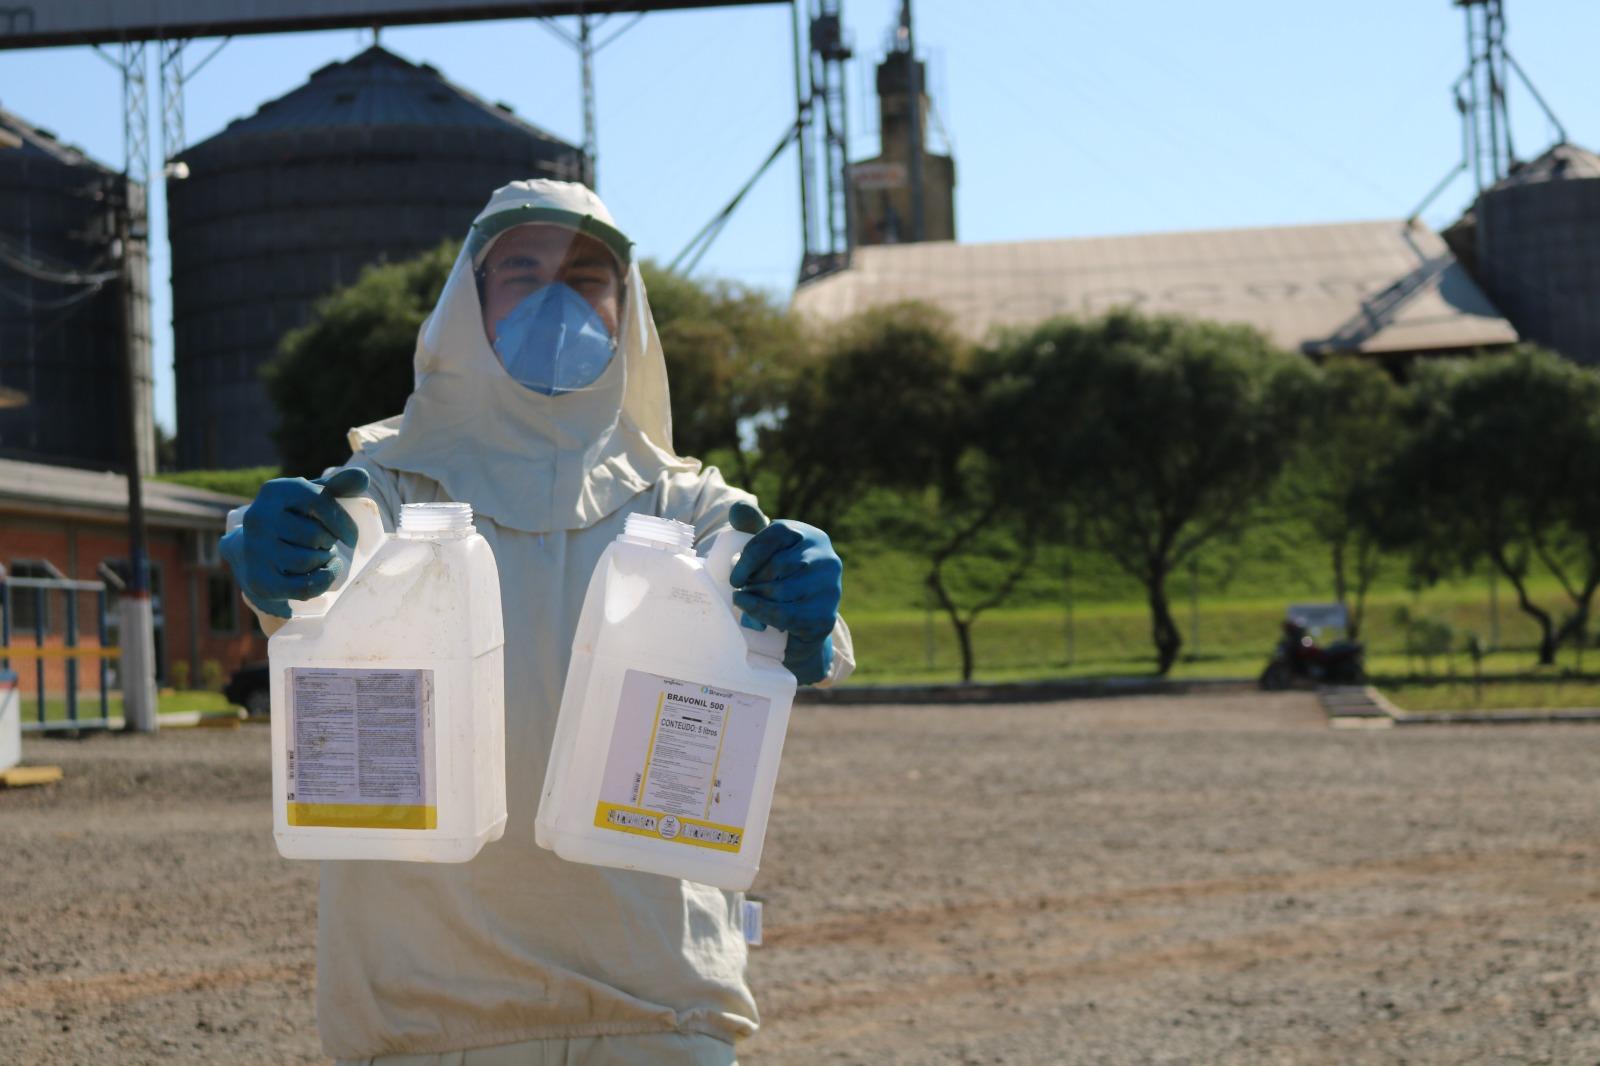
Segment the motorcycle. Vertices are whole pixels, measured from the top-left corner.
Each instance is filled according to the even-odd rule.
[[[1339,641],[1326,646],[1319,645],[1304,626],[1292,620],[1283,622],[1283,634],[1259,679],[1262,690],[1274,691],[1288,688],[1297,681],[1338,684],[1357,684],[1364,679],[1364,645],[1358,641]]]

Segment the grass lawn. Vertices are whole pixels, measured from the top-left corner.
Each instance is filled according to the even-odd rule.
[[[1404,682],[1379,686],[1384,695],[1400,709],[1413,712],[1454,711],[1458,712],[1600,708],[1600,676],[1555,673],[1549,676],[1532,676],[1487,678],[1479,691],[1469,676],[1430,683]]]
[[[187,712],[226,712],[233,707],[221,693],[205,690],[166,690],[158,692],[158,713],[163,714]],[[102,714],[98,691],[80,693],[77,710],[79,719],[97,719]],[[68,721],[66,701],[63,696],[47,696],[45,703],[45,721]],[[23,724],[39,721],[37,698],[24,692],[21,696],[20,716]],[[120,692],[111,692],[108,699],[109,718],[120,718],[123,714],[123,700]]]
[[[1586,668],[1600,671],[1600,650],[1590,651],[1587,664],[1566,648],[1556,669],[1535,670],[1537,631],[1501,585],[1498,610],[1492,609],[1487,581],[1465,581],[1416,592],[1383,589],[1369,597],[1363,631],[1368,675],[1400,706],[1411,711],[1474,707],[1472,660],[1463,650],[1468,634],[1498,635],[1498,648],[1485,658],[1482,669],[1490,680],[1478,705],[1488,708],[1600,706],[1600,680],[1581,680]],[[1141,601],[1077,603],[1070,612],[1062,604],[1007,607],[982,614],[972,630],[977,682],[1018,682],[1083,677],[1136,677],[1156,674],[1148,610]],[[1172,609],[1185,643],[1170,676],[1175,679],[1256,678],[1274,649],[1287,602],[1317,597],[1283,594],[1228,597],[1214,593],[1195,602],[1175,595]],[[853,633],[858,667],[848,684],[941,684],[961,681],[960,657],[955,632],[943,612],[859,602],[847,591],[843,610]],[[1456,653],[1428,658],[1406,652],[1405,630],[1396,616],[1400,610],[1450,626]],[[226,711],[228,704],[219,692],[166,690],[160,696],[161,713]],[[88,693],[79,703],[79,717],[99,717],[98,699]],[[47,719],[65,720],[64,700],[47,701]],[[1550,603],[1557,599],[1556,589],[1534,585],[1534,596]],[[22,720],[36,721],[36,704],[23,696]],[[110,716],[121,717],[121,693],[112,694]]]
[[[972,630],[977,681],[994,681],[1154,673],[1155,665],[1148,611],[1143,603],[1080,604],[1070,613],[1058,606],[1005,608],[981,615]],[[1435,588],[1420,596],[1401,591],[1376,594],[1368,602],[1364,632],[1368,673],[1376,677],[1472,675],[1472,661],[1464,650],[1428,658],[1406,654],[1404,630],[1396,619],[1397,608],[1447,624],[1455,631],[1455,648],[1462,649],[1469,633],[1499,634],[1498,649],[1485,658],[1486,674],[1523,675],[1534,668],[1537,630],[1504,595],[1493,613],[1485,584],[1465,583]],[[844,611],[855,641],[858,666],[853,682],[867,684],[952,682],[960,680],[960,656],[954,630],[943,613],[901,609],[852,609],[847,595]],[[1275,644],[1288,597],[1249,599],[1201,599],[1195,612],[1188,602],[1175,602],[1172,609],[1186,643],[1172,677],[1257,677]],[[1572,649],[1562,650],[1561,666],[1582,669]],[[1589,653],[1589,666],[1600,667],[1600,650]]]

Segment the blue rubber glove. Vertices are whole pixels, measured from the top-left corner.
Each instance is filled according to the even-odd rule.
[[[312,599],[326,591],[337,578],[344,562],[332,550],[336,540],[354,548],[357,538],[357,527],[335,498],[363,494],[370,480],[365,470],[347,469],[314,481],[298,478],[280,478],[266,482],[246,512],[242,525],[221,538],[220,549],[244,595],[262,612],[286,619],[292,615],[288,599]]]
[[[734,503],[729,518],[733,529],[753,535],[730,576],[735,604],[746,614],[742,624],[758,630],[771,626],[788,633],[784,664],[802,684],[812,684],[829,676],[834,656],[831,638],[842,593],[842,562],[824,531],[790,519],[771,522],[752,504]]]

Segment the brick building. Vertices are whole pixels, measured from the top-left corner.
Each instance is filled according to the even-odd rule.
[[[228,510],[246,501],[236,497],[147,479],[144,494],[152,596],[155,609],[158,684],[197,687],[226,678],[237,666],[266,659],[266,642],[215,550]],[[128,566],[127,485],[124,476],[0,459],[0,562],[7,576],[105,582],[109,645],[116,643],[116,596]],[[65,644],[69,626],[75,621],[80,646],[99,647],[99,597],[91,592],[48,592],[12,587],[9,616],[11,647],[33,647],[42,631],[47,648]],[[58,654],[42,658],[46,693],[65,690],[68,659]],[[10,662],[24,694],[38,692],[37,658],[17,656]],[[98,698],[100,673],[95,657],[79,659],[79,691],[88,698]]]

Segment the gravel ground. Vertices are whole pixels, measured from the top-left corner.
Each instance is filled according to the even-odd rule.
[[[744,1063],[1600,1063],[1600,836],[1594,827],[1600,727],[1423,727],[1385,731],[1329,731],[1311,696],[1249,694],[980,707],[801,707],[795,713],[757,894],[766,897],[766,940],[751,962],[765,1027],[740,1053]],[[158,737],[26,742],[27,761],[62,765],[67,779],[49,788],[0,792],[0,929],[0,1062],[320,1064],[312,1009],[313,868],[279,860],[271,844],[266,730],[246,729],[169,731]]]

